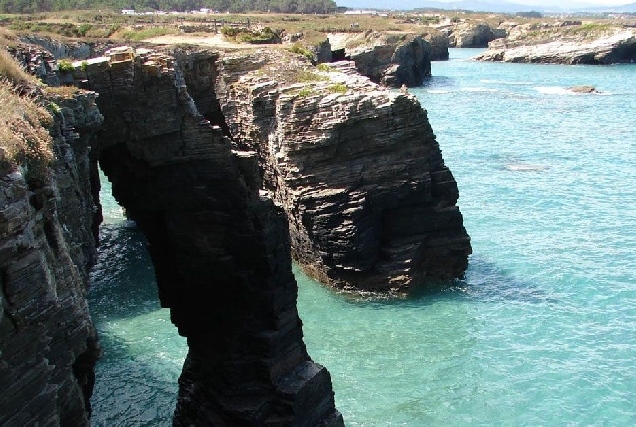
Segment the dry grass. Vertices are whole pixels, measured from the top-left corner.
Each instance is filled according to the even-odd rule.
[[[6,50],[6,46],[0,43],[0,76],[5,78],[16,84],[20,85],[37,84],[38,80],[33,76],[27,73],[21,65],[17,63],[11,54]]]
[[[29,86],[33,87],[38,80],[27,74],[6,50],[6,46],[0,46],[0,162],[3,168],[20,166],[25,166],[28,173],[27,178],[31,180],[43,178],[46,174],[48,164],[53,160],[52,139],[46,128],[52,124],[52,117],[50,113],[33,99],[28,96],[21,95],[21,87]]]

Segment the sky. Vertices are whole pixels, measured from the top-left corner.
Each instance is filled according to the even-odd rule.
[[[579,0],[566,2],[562,1],[548,0],[509,0],[509,2],[513,3],[533,5],[550,6],[563,6],[564,3],[590,4],[597,5],[621,5],[628,4],[636,0]],[[456,0],[436,0],[443,2],[450,2]],[[494,3],[498,3],[498,1],[494,0],[489,0]]]

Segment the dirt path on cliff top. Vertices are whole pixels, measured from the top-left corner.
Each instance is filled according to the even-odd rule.
[[[209,36],[179,35],[167,35],[155,37],[143,40],[143,42],[147,43],[168,45],[185,43],[188,44],[203,46],[207,46],[230,49],[253,49],[256,47],[264,47],[271,46],[266,44],[260,45],[232,43],[225,40],[221,34]]]

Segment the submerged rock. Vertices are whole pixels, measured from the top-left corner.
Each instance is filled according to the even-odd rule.
[[[571,91],[577,93],[598,93],[598,90],[593,86],[588,86],[584,85],[582,86],[575,86],[568,88]]]

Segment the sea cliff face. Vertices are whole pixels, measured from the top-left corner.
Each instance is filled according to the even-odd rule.
[[[228,57],[221,61],[222,77],[234,76],[221,85],[228,95],[219,97],[234,143],[259,153],[264,174],[264,185],[287,214],[294,258],[314,277],[338,287],[368,291],[402,291],[427,279],[446,279],[463,276],[471,250],[469,238],[463,226],[461,213],[456,205],[458,195],[457,186],[451,172],[444,164],[440,149],[423,109],[413,95],[384,89],[357,74],[350,63],[332,64],[334,68],[316,77],[315,82],[298,84],[283,75],[275,76],[281,60],[272,58],[269,65],[251,73],[236,73],[230,68],[234,60]]]
[[[636,61],[636,31],[632,28],[613,27],[608,25],[581,24],[581,22],[564,22],[566,23],[521,25],[512,29],[508,38],[495,40],[489,45],[489,49],[475,58],[476,60],[493,61],[535,63],[582,64],[599,65],[604,65],[616,63],[630,63]]]
[[[137,56],[123,54],[92,61],[76,71],[76,78],[102,95],[98,101],[105,118],[104,129],[96,142],[103,170],[112,182],[113,194],[146,235],[155,269],[162,307],[170,308],[172,321],[188,340],[189,351],[179,382],[179,394],[173,425],[342,425],[342,417],[335,409],[330,377],[327,370],[310,359],[302,339],[302,325],[296,309],[297,286],[291,270],[291,255],[285,215],[262,189],[256,153],[235,146],[224,132],[214,85],[217,75],[218,54],[211,52],[179,52],[169,55],[138,51]]]
[[[359,73],[368,77],[374,82],[393,87],[399,87],[403,84],[409,87],[421,86],[424,80],[431,76],[431,60],[448,59],[448,40],[444,37],[429,37],[427,42],[424,36],[402,33],[395,34],[369,31],[365,33],[336,33],[328,35],[332,50],[341,52],[336,57],[353,61]]]
[[[445,165],[425,113],[413,95],[381,88],[358,74],[352,62],[334,64],[320,71],[290,52],[265,50],[231,53],[191,50],[164,52],[121,49],[79,64],[67,79],[94,92],[63,101],[54,129],[57,159],[50,179],[40,186],[30,188],[18,169],[3,177],[0,254],[3,311],[0,320],[0,387],[3,391],[2,424],[86,425],[88,421],[93,368],[100,351],[84,299],[88,270],[95,260],[95,230],[99,222],[97,160],[112,183],[113,194],[146,235],[157,278],[161,305],[171,309],[171,320],[188,340],[189,351],[180,380],[174,425],[344,425],[336,409],[329,371],[312,361],[306,350],[296,307],[297,286],[291,270],[292,254],[311,274],[337,286],[362,290],[404,290],[422,279],[461,277],[471,248],[456,203],[458,195],[456,183]]]
[[[93,368],[100,352],[85,298],[88,282],[88,271],[96,259],[94,227],[100,216],[92,195],[91,178],[96,170],[96,164],[89,159],[89,140],[101,123],[102,117],[94,104],[95,94],[78,94],[73,98],[55,100],[60,107],[50,131],[54,139],[56,158],[50,169],[50,176],[42,182],[29,184],[25,178],[28,171],[21,169],[7,170],[0,179],[0,270],[1,274],[0,317],[0,425],[66,425],[79,426],[88,424],[89,400],[94,379]]]

